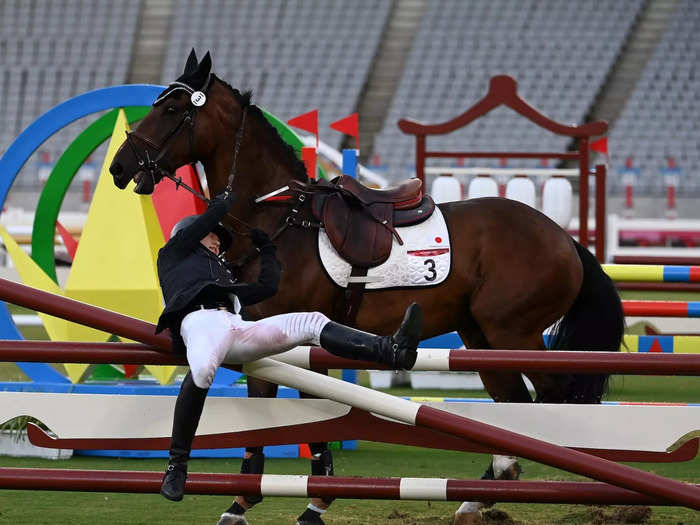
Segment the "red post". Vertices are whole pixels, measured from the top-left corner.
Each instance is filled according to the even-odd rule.
[[[589,170],[589,162],[588,137],[581,137],[579,146],[580,166],[579,203],[579,241],[584,247],[588,247],[588,208],[589,186],[588,182]]]
[[[606,165],[599,164],[595,166],[596,186],[596,201],[595,205],[596,225],[595,251],[599,263],[605,263],[606,231]]]
[[[82,183],[82,202],[90,202],[91,196],[91,181],[89,180],[83,180]]]
[[[425,187],[425,174],[424,172],[426,144],[425,135],[416,135],[416,157],[415,161],[416,169],[416,177],[420,179],[423,184],[424,189]]]

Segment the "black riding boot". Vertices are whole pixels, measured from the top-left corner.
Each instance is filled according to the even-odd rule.
[[[169,461],[162,483],[160,494],[171,501],[179,501],[183,498],[187,473],[187,467],[193,439],[199,422],[208,390],[197,387],[192,380],[191,372],[188,372],[181,386],[175,406]]]
[[[389,365],[394,369],[401,369],[408,370],[413,367],[417,358],[417,347],[422,334],[422,312],[418,304],[414,303],[408,307],[401,325],[393,336],[379,336],[358,330],[333,322],[327,323],[322,330],[320,336],[320,343],[322,347],[332,354],[349,359],[372,361]]]

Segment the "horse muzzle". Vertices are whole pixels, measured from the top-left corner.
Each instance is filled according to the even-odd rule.
[[[157,182],[154,177],[152,172],[140,171],[134,175],[133,179],[136,185],[134,189],[134,192],[141,195],[149,195],[153,193],[155,186]]]
[[[120,189],[125,189],[128,184],[130,177],[125,174],[123,166],[115,160],[110,164],[109,170],[113,178],[114,184]]]

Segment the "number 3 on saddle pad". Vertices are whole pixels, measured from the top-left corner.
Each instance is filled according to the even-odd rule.
[[[436,207],[430,218],[419,224],[396,228],[404,243],[402,247],[394,238],[389,258],[383,263],[369,269],[367,275],[368,281],[366,290],[406,287],[432,286],[442,283],[449,275],[451,264],[451,255],[449,233],[442,212]],[[318,236],[319,255],[324,269],[333,282],[342,287],[347,287],[351,271],[351,264],[343,260],[331,244],[325,231],[320,228]]]

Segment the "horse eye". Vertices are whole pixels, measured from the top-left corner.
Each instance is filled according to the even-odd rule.
[[[168,106],[166,111],[169,113],[175,113],[176,111],[176,107],[173,105],[169,105],[171,106]]]

